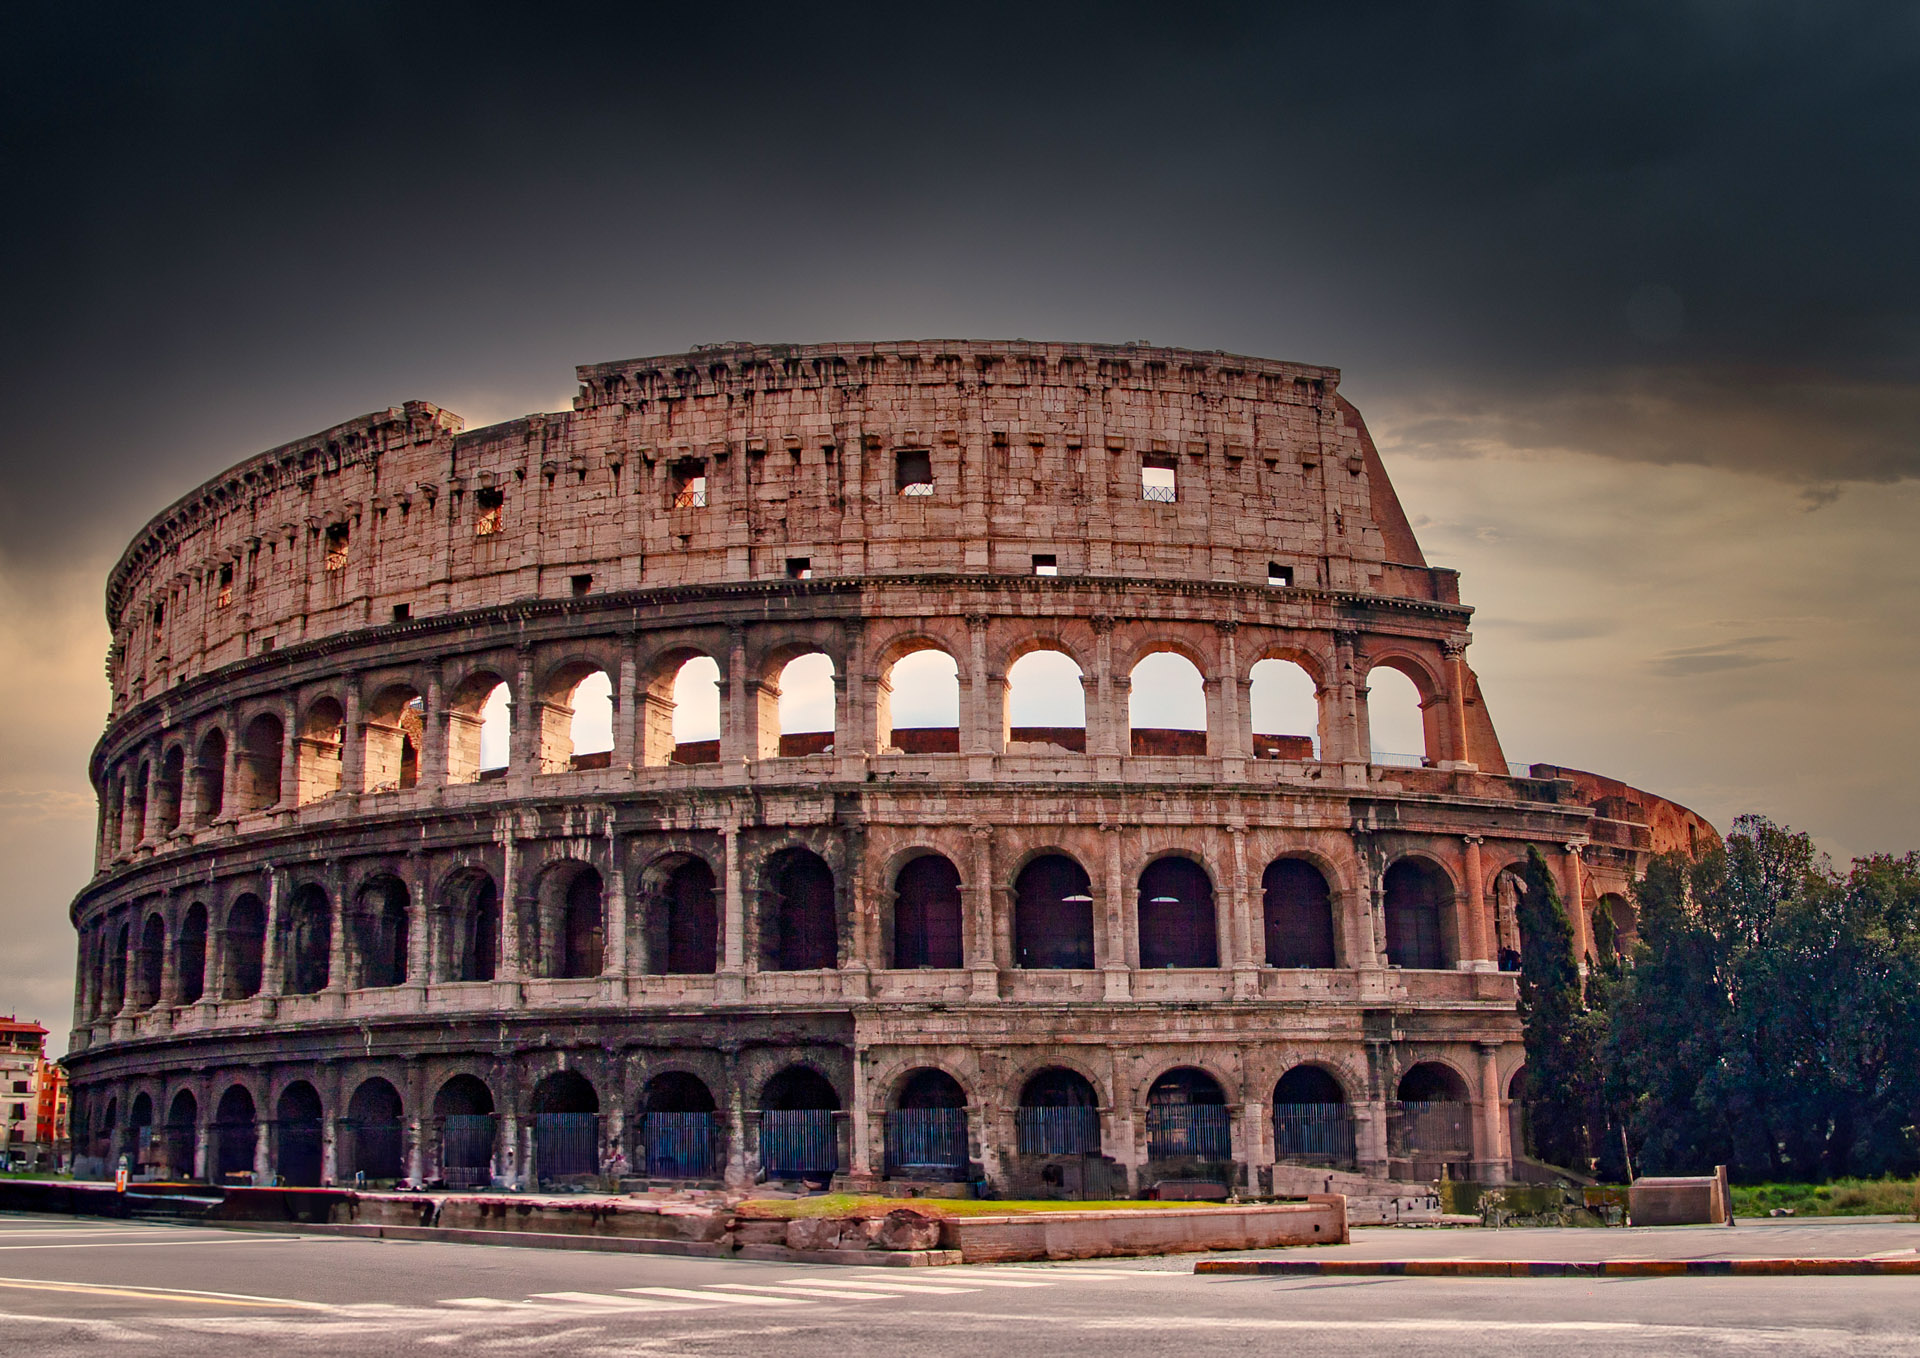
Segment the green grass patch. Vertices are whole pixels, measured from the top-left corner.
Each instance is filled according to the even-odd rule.
[[[1758,1218],[1768,1217],[1775,1209],[1787,1209],[1795,1216],[1818,1216],[1905,1215],[1920,1217],[1920,1179],[1839,1179],[1826,1184],[1770,1183],[1732,1186],[1735,1217]]]
[[[739,1204],[739,1212],[750,1217],[789,1219],[804,1217],[878,1217],[903,1207],[934,1217],[993,1216],[1025,1213],[1205,1207],[1205,1203],[1146,1201],[986,1200],[938,1198],[893,1198],[874,1195],[826,1194],[794,1199],[749,1199]]]

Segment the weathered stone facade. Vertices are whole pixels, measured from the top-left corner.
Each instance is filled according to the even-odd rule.
[[[1210,1160],[1256,1190],[1277,1158],[1502,1178],[1514,1154],[1506,1104],[1522,1058],[1499,877],[1535,843],[1556,863],[1589,951],[1600,902],[1628,929],[1619,895],[1648,852],[1712,830],[1684,809],[1590,775],[1508,768],[1464,652],[1470,639],[1454,572],[1426,565],[1361,420],[1326,368],[1141,346],[934,343],[709,347],[683,356],[582,367],[575,409],[477,430],[419,401],[265,452],[191,493],[143,529],[110,578],[112,718],[91,765],[102,804],[97,875],[72,908],[80,943],[72,1067],[76,1153],[200,1173],[332,1178],[375,1163],[418,1180],[451,1177],[450,1127],[491,1138],[470,1171],[515,1183],[561,1164],[559,1117],[591,1113],[599,1169],[661,1158],[641,1120],[711,1111],[711,1151],[666,1166],[744,1181],[766,1171],[774,1113],[832,1114],[834,1170],[859,1177],[926,1169],[888,1140],[916,1074],[944,1071],[965,1103],[963,1172],[1016,1188],[1121,1192]],[[1066,653],[1083,675],[1085,733],[1008,725],[1007,670],[1040,648]],[[1203,676],[1206,733],[1130,729],[1128,679],[1141,658],[1171,650]],[[896,661],[930,647],[953,658],[960,697],[951,728],[895,732],[888,683]],[[1427,748],[1419,768],[1373,762],[1368,672],[1385,665],[1418,688]],[[1317,731],[1257,734],[1248,715],[1251,667],[1273,657],[1302,666],[1317,693]],[[834,730],[808,739],[778,729],[780,670],[811,651],[833,661]],[[1019,1108],[1030,1078],[1051,1071],[1095,1102],[1073,1156]],[[718,742],[675,743],[674,676],[697,655],[721,672]],[[1340,1145],[1286,1144],[1274,1093],[1299,1066],[1323,1072],[1309,1100]],[[612,750],[576,755],[570,702],[595,673],[612,691]],[[507,767],[480,769],[481,703],[502,682],[513,694]],[[1293,910],[1325,911],[1323,953],[1297,953],[1285,938]],[[911,864],[942,856],[911,926],[895,927]],[[808,957],[806,909],[831,910]]]

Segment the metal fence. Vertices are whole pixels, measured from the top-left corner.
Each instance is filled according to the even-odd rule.
[[[238,1176],[250,1183],[256,1144],[256,1124],[249,1120],[244,1122],[215,1122],[211,1127],[214,1156],[211,1178],[216,1182],[233,1182]]]
[[[890,1173],[922,1177],[947,1177],[965,1173],[969,1160],[967,1112],[964,1108],[918,1108],[895,1110],[886,1116],[887,1165]]]
[[[338,1167],[341,1176],[350,1180],[359,1175],[369,1180],[396,1180],[404,1176],[403,1126],[399,1121],[339,1119],[336,1143],[344,1160]]]
[[[274,1122],[273,1127],[274,1155],[274,1173],[281,1184],[299,1187],[317,1187],[322,1179],[324,1138],[322,1123],[316,1119],[297,1119]]]
[[[491,1114],[448,1115],[441,1121],[440,1150],[441,1179],[450,1187],[461,1188],[485,1187],[492,1181],[491,1162],[498,1120]]]
[[[1276,1104],[1273,1114],[1276,1159],[1307,1159],[1350,1165],[1355,1158],[1354,1125],[1351,1109],[1346,1104]]]
[[[762,1114],[761,1137],[761,1164],[770,1176],[792,1176],[830,1174],[837,1170],[838,1162],[832,1110],[768,1110]]]
[[[1224,1105],[1171,1104],[1150,1106],[1147,1111],[1148,1153],[1150,1161],[1190,1158],[1221,1160],[1231,1159],[1230,1123],[1228,1110]]]
[[[599,1115],[594,1113],[545,1113],[533,1117],[533,1140],[534,1170],[540,1180],[553,1180],[571,1176],[596,1174],[600,1171],[598,1141]]]
[[[1394,1155],[1434,1157],[1472,1154],[1471,1104],[1459,1102],[1419,1102],[1407,1101],[1389,1107],[1390,1149]]]
[[[642,1157],[647,1176],[659,1178],[690,1179],[711,1177],[718,1159],[716,1118],[711,1112],[648,1112],[644,1117],[641,1131]]]
[[[195,1131],[194,1125],[169,1123],[162,1128],[162,1147],[168,1175],[175,1179],[189,1179],[194,1175]]]
[[[1021,1154],[1054,1155],[1097,1154],[1101,1150],[1098,1109],[1087,1106],[1054,1106],[1050,1107],[1021,1107],[1016,1112],[1017,1145]]]

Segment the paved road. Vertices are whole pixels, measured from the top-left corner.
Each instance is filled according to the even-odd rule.
[[[1920,1354],[1920,1288],[1910,1279],[1470,1280],[1195,1278],[1188,1259],[924,1270],[800,1266],[251,1233],[60,1218],[0,1216],[0,1353],[55,1357],[120,1352],[212,1358],[333,1354],[648,1355],[844,1358],[857,1354],[980,1355],[985,1358],[1094,1353],[1106,1358],[1173,1353],[1274,1354],[1311,1346],[1316,1357],[1418,1348],[1423,1354]],[[1402,1254],[1433,1241],[1486,1257],[1488,1243],[1529,1242],[1547,1232],[1360,1232],[1352,1250],[1398,1243]],[[1882,1227],[1863,1244],[1900,1238],[1897,1227]],[[1606,1232],[1621,1243],[1651,1233]]]

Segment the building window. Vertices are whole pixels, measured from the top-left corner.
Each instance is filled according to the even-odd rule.
[[[707,504],[707,480],[705,463],[695,458],[676,463],[672,470],[672,496],[671,507],[675,509],[704,508]]]
[[[345,571],[348,562],[349,528],[346,523],[335,523],[326,529],[325,563],[324,568],[327,573]]]
[[[1294,584],[1292,568],[1271,561],[1268,568],[1267,579],[1268,585],[1274,587],[1290,587]]]
[[[1034,554],[1032,558],[1033,572],[1036,576],[1055,576],[1059,575],[1057,560],[1057,556],[1053,554]]]
[[[917,497],[932,496],[934,489],[930,450],[902,450],[896,454],[896,490],[899,495]]]
[[[1141,474],[1142,498],[1148,501],[1164,503],[1173,503],[1177,501],[1177,462],[1173,457],[1160,455],[1143,456]]]
[[[504,494],[500,489],[484,488],[476,491],[475,502],[476,509],[475,536],[482,537],[497,535],[503,530],[503,517]]]
[[[218,583],[217,606],[225,609],[231,605],[233,597],[234,567],[231,563],[225,563],[219,568]]]
[[[411,604],[395,604],[392,609],[392,620],[395,624],[411,620]]]
[[[574,598],[586,597],[590,592],[594,578],[592,574],[574,574],[570,578],[571,593]]]
[[[163,602],[157,602],[153,606],[151,617],[153,630],[157,633],[163,628],[165,616],[165,606]]]
[[[812,579],[813,573],[809,557],[786,558],[786,573],[789,579]]]

